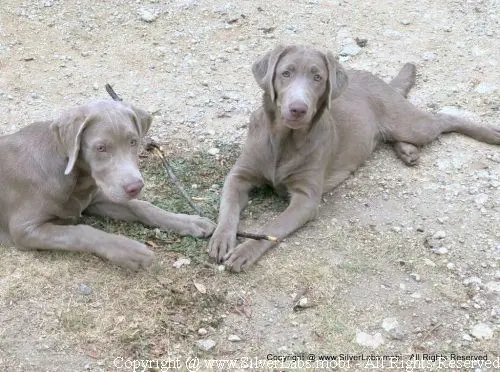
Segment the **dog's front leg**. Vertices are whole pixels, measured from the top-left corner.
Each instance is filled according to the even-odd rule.
[[[91,253],[95,254],[112,262],[117,265],[135,270],[140,268],[149,266],[152,262],[154,258],[154,253],[143,244],[131,239],[122,236],[110,234],[85,225],[67,226],[50,223],[43,223],[32,225],[27,225],[23,223],[24,219],[20,219],[19,222],[12,221],[10,230],[15,244],[17,248],[25,250],[39,249],[71,251]]]
[[[221,262],[226,254],[236,246],[236,236],[241,210],[247,205],[248,199],[248,194],[253,184],[248,180],[252,178],[241,175],[238,168],[234,168],[227,177],[223,188],[220,206],[219,219],[218,224],[209,243],[209,256],[219,262]]]
[[[211,235],[216,225],[206,218],[195,215],[178,214],[165,211],[155,206],[148,202],[134,199],[123,203],[115,203],[101,197],[87,208],[86,213],[105,216],[120,220],[124,220],[134,222],[140,222],[148,226],[157,227],[184,235],[190,235],[196,237],[206,237]]]
[[[312,196],[297,192],[291,194],[290,204],[283,213],[279,215],[276,219],[265,225],[262,229],[263,234],[275,236],[281,240],[295,231],[316,216],[320,198],[320,194]],[[263,240],[247,240],[228,253],[224,258],[225,260],[224,265],[231,271],[238,272],[246,270],[252,265],[268,250],[277,243]]]

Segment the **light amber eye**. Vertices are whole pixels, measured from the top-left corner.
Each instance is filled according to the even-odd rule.
[[[284,71],[282,74],[282,76],[286,78],[290,77],[290,72],[288,71]]]
[[[317,81],[321,81],[322,79],[322,77],[318,74],[317,74],[314,76],[314,80]]]
[[[96,150],[99,152],[106,152],[106,146],[103,144],[99,144],[96,146]]]
[[[137,146],[138,142],[136,139],[131,139],[130,142],[130,146]]]

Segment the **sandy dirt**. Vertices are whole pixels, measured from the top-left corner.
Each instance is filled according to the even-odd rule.
[[[500,225],[500,149],[452,133],[423,149],[419,166],[407,168],[388,147],[381,147],[355,175],[323,199],[318,217],[268,254],[248,273],[235,275],[194,265],[175,270],[171,265],[180,256],[164,253],[150,272],[131,274],[90,256],[16,251],[14,247],[0,247],[0,371],[38,371],[131,370],[116,364],[116,358],[159,360],[194,357],[202,359],[256,357],[265,361],[268,355],[341,354],[409,355],[419,353],[486,355],[490,361],[499,357]],[[54,117],[63,108],[107,96],[102,86],[110,82],[121,96],[155,114],[152,136],[164,142],[173,142],[184,152],[206,151],[221,142],[241,143],[245,136],[249,113],[260,105],[260,92],[250,73],[252,61],[278,43],[304,43],[335,52],[347,68],[366,69],[389,81],[406,61],[417,64],[417,82],[408,99],[423,110],[454,112],[486,125],[499,124],[500,93],[499,2],[494,0],[476,1],[261,1],[227,2],[187,0],[175,1],[34,1],[2,0],[0,10],[0,134],[8,134],[36,120]],[[242,224],[250,228],[277,214],[270,212],[258,217],[247,215]],[[294,312],[294,305],[301,295],[310,307]],[[355,49],[355,37],[368,39],[366,47]],[[205,285],[206,294],[195,287],[193,283]],[[367,365],[351,363],[353,370]],[[211,347],[203,351],[199,341]]]

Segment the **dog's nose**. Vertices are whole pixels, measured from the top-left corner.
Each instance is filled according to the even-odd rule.
[[[134,197],[138,195],[142,189],[144,185],[143,181],[141,180],[137,181],[135,181],[124,186],[124,190],[130,197]]]
[[[295,118],[300,118],[304,116],[307,112],[308,108],[306,104],[302,102],[292,102],[289,107],[289,109],[292,114]]]

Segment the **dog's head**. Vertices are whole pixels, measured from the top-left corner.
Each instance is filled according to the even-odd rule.
[[[298,129],[307,127],[318,112],[330,107],[331,101],[339,96],[347,86],[348,80],[345,71],[331,52],[325,54],[313,48],[304,46],[284,46],[280,45],[260,58],[253,64],[252,71],[256,81],[266,94],[266,98],[274,104],[277,110],[276,114],[278,120],[291,129]]]
[[[138,167],[138,151],[141,139],[149,129],[152,121],[152,116],[142,110],[123,103],[111,101],[99,101],[71,109],[65,112],[51,124],[51,128],[54,132],[59,146],[68,158],[67,166],[64,173],[68,175],[76,168],[80,168],[90,173],[97,185],[107,197],[116,202],[121,202],[129,200],[137,196],[143,188],[143,180]]]

